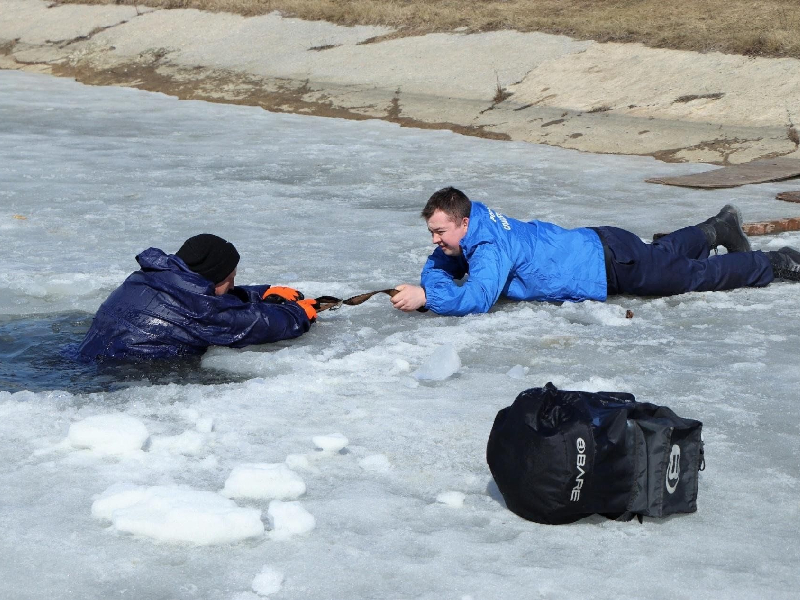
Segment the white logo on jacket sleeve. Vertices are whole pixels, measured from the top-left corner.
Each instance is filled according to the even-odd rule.
[[[669,465],[666,476],[666,486],[667,490],[670,494],[674,493],[679,483],[680,471],[680,447],[676,444],[672,446],[670,456]]]
[[[571,501],[578,501],[580,498],[581,491],[584,481],[585,469],[583,468],[586,464],[585,443],[584,439],[579,437],[576,442],[577,451],[578,451],[576,462],[577,472],[574,489],[573,487],[570,498]]]
[[[500,213],[496,213],[490,209],[487,208],[489,217],[491,221],[495,222],[499,221],[504,230],[509,231],[512,229],[506,217]]]

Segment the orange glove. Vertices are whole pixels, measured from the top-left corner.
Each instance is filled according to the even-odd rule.
[[[292,288],[281,286],[272,286],[263,293],[262,300],[269,303],[280,304],[286,301],[297,301],[303,299],[304,297],[302,293]]]
[[[312,322],[316,321],[317,314],[317,309],[319,308],[319,304],[316,299],[308,298],[309,299],[304,299],[297,302],[298,305],[303,308],[308,318]]]

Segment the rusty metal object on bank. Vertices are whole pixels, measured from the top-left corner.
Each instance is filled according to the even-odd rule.
[[[776,195],[776,199],[784,201],[791,202],[800,203],[800,189],[795,191],[788,191],[779,193]]]
[[[742,229],[747,236],[758,236],[793,231],[800,231],[800,217],[790,217],[765,221],[746,223],[742,223]],[[667,235],[667,233],[656,233],[651,240],[655,241]]]
[[[727,166],[710,171],[682,176],[670,177],[657,177],[646,179],[645,182],[695,188],[729,188],[748,184],[778,181],[800,176],[800,159],[775,158],[758,160],[743,164]]]
[[[767,221],[747,223],[743,224],[742,228],[746,235],[751,236],[765,235],[790,231],[800,231],[800,217],[791,217]]]

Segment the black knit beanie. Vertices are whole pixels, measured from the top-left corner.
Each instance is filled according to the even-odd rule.
[[[222,281],[232,273],[238,264],[240,256],[233,244],[215,235],[206,233],[194,236],[186,240],[175,255],[181,258],[191,270],[216,284]]]

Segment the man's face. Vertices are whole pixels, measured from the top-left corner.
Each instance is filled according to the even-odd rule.
[[[441,210],[437,209],[427,221],[428,229],[432,236],[433,243],[439,247],[447,256],[459,256],[462,252],[459,243],[467,233],[469,218],[465,217],[456,221],[451,217]]]
[[[224,294],[228,292],[234,285],[234,279],[236,275],[236,268],[232,273],[222,281],[215,285],[215,295],[219,296]]]

